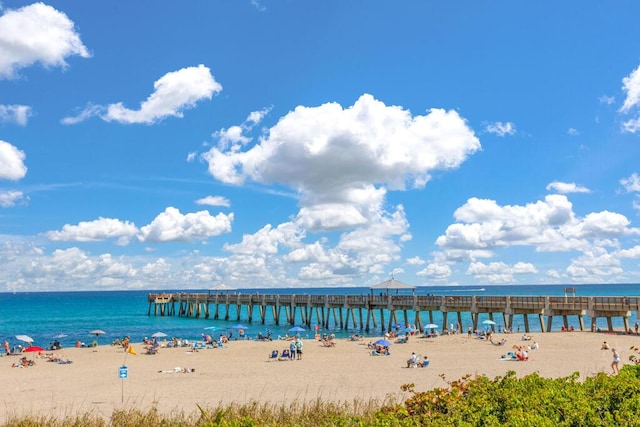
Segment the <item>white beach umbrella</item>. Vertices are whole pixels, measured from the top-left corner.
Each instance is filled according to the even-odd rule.
[[[16,339],[29,343],[31,343],[35,340],[34,339],[27,335],[15,335]]]

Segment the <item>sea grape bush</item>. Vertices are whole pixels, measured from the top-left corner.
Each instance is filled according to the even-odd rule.
[[[578,373],[563,378],[547,379],[533,374],[518,379],[512,370],[504,376],[490,379],[485,376],[467,377],[447,383],[448,387],[418,392],[411,383],[402,387],[412,395],[404,402],[408,417],[418,420],[424,425],[437,426],[607,426],[640,425],[640,366],[625,366],[617,376],[601,373],[580,383]]]

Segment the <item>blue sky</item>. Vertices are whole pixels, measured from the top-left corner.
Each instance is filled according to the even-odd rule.
[[[369,286],[393,277],[413,285],[604,283],[640,281],[640,51],[639,2],[548,2],[324,2],[247,0],[194,2],[187,6],[161,0],[119,3],[59,1],[44,3],[2,1],[0,14],[0,291],[208,288],[222,282],[239,288],[276,287]]]

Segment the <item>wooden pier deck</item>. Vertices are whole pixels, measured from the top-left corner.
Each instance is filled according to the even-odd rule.
[[[554,317],[561,317],[565,328],[569,329],[569,317],[577,317],[579,330],[585,330],[584,317],[591,318],[590,330],[594,330],[598,318],[606,318],[608,331],[614,332],[613,318],[622,318],[625,332],[630,329],[629,318],[640,310],[640,297],[600,296],[487,296],[398,295],[319,295],[214,293],[154,293],[148,295],[148,315],[163,316],[175,316],[230,320],[232,311],[237,321],[244,320],[265,324],[268,317],[277,325],[303,324],[310,328],[314,325],[343,329],[354,328],[368,331],[372,328],[390,331],[395,323],[416,325],[421,331],[426,324],[434,323],[434,312],[442,313],[442,330],[448,330],[448,321],[455,322],[462,329],[462,314],[471,316],[474,330],[478,328],[480,315],[487,315],[489,320],[497,319],[511,330],[515,316],[523,316],[525,332],[530,332],[530,315],[536,318],[542,332],[551,331]]]

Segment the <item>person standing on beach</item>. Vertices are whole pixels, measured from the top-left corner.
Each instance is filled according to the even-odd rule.
[[[619,372],[620,357],[615,348],[612,348],[613,360],[611,365],[613,373],[614,374],[618,374]]]
[[[292,361],[295,360],[296,360],[297,349],[295,341],[291,341],[290,346],[290,357]]]
[[[302,358],[302,351],[303,343],[301,338],[298,338],[295,345],[296,346],[297,360],[301,360]]]

